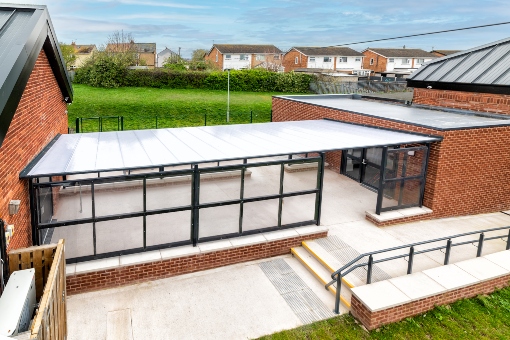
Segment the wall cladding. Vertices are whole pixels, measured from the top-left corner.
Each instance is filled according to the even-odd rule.
[[[424,215],[424,218],[434,218],[486,213],[510,209],[510,197],[507,193],[510,186],[510,158],[502,155],[510,155],[510,127],[498,127],[461,130],[443,131],[367,116],[295,101],[279,97],[273,97],[273,121],[287,121],[321,119],[325,118],[377,127],[442,136],[444,141],[431,144],[423,204],[434,211],[431,215]],[[328,161],[335,170],[339,167],[328,154]]]
[[[0,186],[2,194],[0,198],[0,217],[5,220],[7,224],[13,224],[15,228],[14,234],[8,249],[14,249],[32,246],[28,182],[19,178],[19,172],[58,134],[67,133],[67,123],[66,104],[45,53],[41,51],[31,74],[4,141],[0,149]],[[7,213],[9,200],[21,199],[20,209],[18,214],[11,216]]]
[[[444,107],[467,110],[503,114],[510,115],[510,95],[483,93],[479,93],[455,91],[430,89],[418,88],[414,88],[413,103],[417,104]]]

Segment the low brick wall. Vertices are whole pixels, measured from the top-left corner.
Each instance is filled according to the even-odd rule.
[[[366,220],[367,220],[379,227],[383,227],[393,225],[407,223],[432,219],[433,217],[432,213],[428,214],[423,214],[411,216],[385,221],[378,221],[371,216],[369,215],[365,215]]]
[[[474,297],[481,294],[488,294],[497,289],[505,287],[510,285],[510,275],[506,275],[501,277],[489,280],[475,284],[418,300],[390,308],[373,312],[368,309],[364,304],[353,295],[351,299],[351,314],[363,324],[368,330],[372,330],[378,328],[383,325],[400,321],[406,318],[420,314],[430,310],[438,306],[452,303],[461,299]]]
[[[196,272],[239,263],[282,255],[289,254],[291,248],[300,246],[303,241],[326,237],[327,231],[317,233],[251,245],[174,258],[160,261],[132,265],[66,276],[67,295],[70,295],[143,282]]]

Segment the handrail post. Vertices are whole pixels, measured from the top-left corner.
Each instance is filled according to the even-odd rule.
[[[250,123],[253,123],[253,112],[251,109],[250,114]]]
[[[507,238],[507,241],[506,250],[510,250],[510,228],[509,231]]]
[[[367,277],[367,284],[371,284],[372,278],[372,274],[373,260],[373,256],[371,255],[370,254],[368,262]]]
[[[480,257],[482,254],[484,238],[484,233],[481,233],[480,236],[478,244],[477,257]]]
[[[124,118],[125,117],[121,116],[121,131],[124,131]]]
[[[337,276],[337,281],[336,279],[337,285],[336,289],[335,306],[334,313],[337,314],[339,314],[340,302],[341,284],[341,274],[340,272]]]
[[[451,249],[452,243],[451,239],[448,239],[445,254],[444,265],[448,265],[449,263]]]
[[[158,116],[156,115],[155,119],[156,117],[156,129],[158,129]]]
[[[411,246],[409,256],[408,267],[407,274],[411,274],[412,272],[414,256],[414,246]]]
[[[204,114],[204,126],[207,126],[207,114]]]
[[[80,118],[76,118],[76,125],[75,123],[76,127],[75,125],[76,129],[76,133],[79,133],[80,122]]]

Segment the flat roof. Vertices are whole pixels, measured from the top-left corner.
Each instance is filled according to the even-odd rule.
[[[414,143],[428,143],[441,140],[441,137],[407,133],[327,120],[298,121],[232,125],[140,130],[62,135],[49,146],[21,172],[20,178],[40,177],[121,170],[125,170],[189,164],[205,163],[230,160],[276,156],[302,153],[321,152],[353,148],[387,146]]]
[[[437,130],[450,130],[465,129],[498,126],[506,126],[510,125],[510,117],[495,117],[494,114],[470,111],[447,109],[443,110],[437,109],[429,109],[394,103],[393,104],[376,101],[364,100],[358,95],[338,95],[305,95],[277,96],[278,97],[296,101],[350,112],[363,115],[385,119],[429,128]]]

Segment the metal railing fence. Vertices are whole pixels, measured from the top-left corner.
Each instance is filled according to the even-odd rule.
[[[325,285],[326,290],[335,282],[337,287],[336,291],[335,306],[334,313],[339,314],[340,295],[342,278],[358,268],[366,267],[367,273],[366,283],[371,285],[372,277],[373,265],[379,263],[385,262],[402,258],[408,261],[407,274],[412,274],[413,268],[414,256],[430,252],[444,250],[444,265],[448,265],[450,260],[451,251],[453,247],[469,244],[474,244],[477,248],[476,257],[480,257],[483,250],[483,246],[485,241],[501,239],[506,242],[506,250],[510,250],[510,226],[494,228],[459,234],[395,247],[380,250],[366,253],[360,255],[331,274],[332,281]],[[407,253],[380,259],[374,259],[374,255],[408,248],[409,249]],[[446,245],[436,246],[428,249],[416,250],[415,248],[419,246],[442,241],[446,241]],[[477,239],[454,243],[452,240],[457,238],[479,234]],[[501,230],[508,230],[508,233],[496,236],[486,237],[485,233]]]

